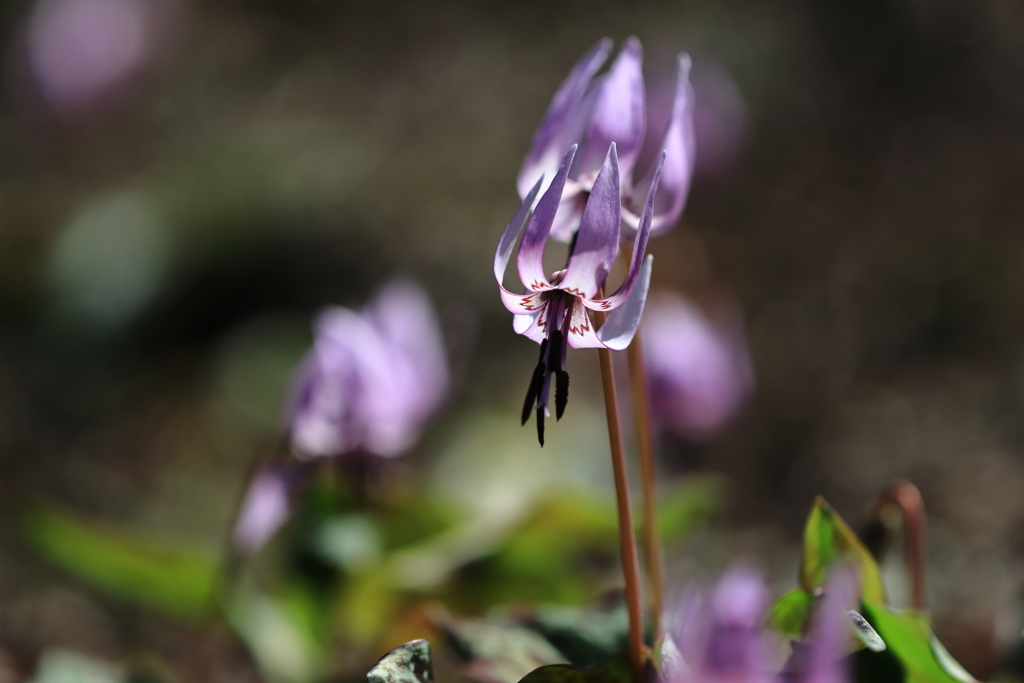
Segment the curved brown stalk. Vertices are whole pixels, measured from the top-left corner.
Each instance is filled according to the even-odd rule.
[[[618,405],[616,395],[612,352],[605,348],[598,349],[603,383],[613,469],[617,499],[620,550],[625,583],[625,594],[629,618],[629,642],[628,651],[636,683],[643,681],[644,661],[643,622],[639,573],[639,562],[635,536]],[[603,324],[605,315],[596,312],[598,325]]]
[[[887,509],[895,506],[901,513],[903,521],[905,560],[910,577],[911,587],[911,608],[917,611],[925,611],[927,607],[926,580],[926,515],[923,500],[919,490],[914,484],[904,480],[899,480],[889,485],[879,497],[872,512],[872,520],[880,520]]]
[[[643,504],[643,539],[645,566],[650,594],[650,604],[655,643],[660,639],[663,610],[662,555],[657,518],[656,475],[651,407],[641,339],[639,329],[627,350],[634,420],[642,478]]]

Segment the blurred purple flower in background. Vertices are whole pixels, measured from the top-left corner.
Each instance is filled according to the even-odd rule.
[[[564,157],[556,175],[531,216],[530,210],[543,182],[539,178],[502,234],[495,256],[494,270],[503,303],[513,313],[515,331],[541,344],[540,358],[531,381],[524,406],[522,420],[525,425],[531,411],[536,410],[539,442],[543,445],[544,427],[552,374],[556,376],[556,419],[563,415],[568,393],[568,376],[563,367],[567,347],[625,349],[631,341],[639,325],[650,280],[653,257],[644,258],[652,220],[653,206],[664,156],[655,170],[635,240],[631,263],[625,279],[617,291],[608,297],[597,298],[619,251],[620,233],[620,182],[616,145],[613,141],[608,148],[600,172],[594,182],[565,268],[554,273],[549,280],[544,271],[543,256],[548,237],[560,207],[563,190],[576,150],[575,144]],[[502,287],[503,277],[516,242],[525,225],[526,230],[518,251],[518,267],[521,280],[530,292],[521,296]],[[601,329],[595,331],[586,309],[611,312]]]
[[[235,547],[246,554],[256,553],[286,521],[290,513],[302,476],[292,463],[284,462],[271,462],[261,466],[252,479],[241,505],[233,532],[233,540]]]
[[[752,392],[754,383],[752,366],[739,312],[729,305],[720,321],[711,319],[696,305],[676,295],[661,293],[651,298],[644,324],[643,344],[654,416],[659,424],[686,439],[704,441],[713,439],[734,419]]]
[[[353,455],[389,457],[400,455],[415,444],[427,419],[441,406],[449,386],[449,372],[442,336],[431,305],[424,291],[410,281],[398,280],[386,285],[361,312],[339,307],[326,308],[316,319],[314,344],[296,373],[287,407],[287,430],[292,450],[300,459],[275,460],[261,465],[251,480],[233,528],[234,547],[246,555],[261,548],[287,520],[294,502],[310,474],[310,458]]]
[[[693,590],[684,599],[668,632],[683,664],[667,662],[666,683],[711,683],[719,681],[734,681],[738,683],[770,681],[780,662],[776,661],[779,645],[772,634],[764,629],[764,615],[772,599],[760,574],[750,568],[740,567],[729,570],[721,579],[709,598]]]
[[[449,376],[442,336],[428,298],[418,286],[402,280],[387,285],[361,313],[337,306],[323,310],[316,321],[314,346],[300,365],[294,384],[287,417],[291,444],[299,456],[335,456],[360,451],[383,457],[397,456],[414,445],[427,418],[439,407],[447,392]]]
[[[25,30],[25,44],[28,72],[32,85],[48,108],[59,117],[72,117],[102,104],[121,89],[150,64],[164,39],[171,16],[171,2],[154,0],[40,0],[32,7]]]
[[[556,93],[521,168],[517,183],[520,196],[525,199],[539,177],[552,178],[562,156],[571,145],[578,144],[580,149],[562,192],[563,207],[551,230],[552,238],[569,243],[580,223],[587,197],[594,184],[608,146],[613,142],[617,145],[621,175],[622,217],[628,227],[636,229],[640,221],[639,214],[655,175],[654,164],[637,183],[633,183],[633,171],[641,152],[648,126],[645,88],[642,70],[643,51],[639,40],[632,36],[625,43],[606,74],[595,76],[610,54],[613,42],[606,37],[580,59]],[[669,123],[659,150],[667,152],[661,174],[662,192],[654,206],[651,233],[657,235],[673,227],[681,215],[690,186],[695,154],[692,89],[689,82],[690,58],[680,54]]]
[[[669,628],[662,651],[662,665],[666,683],[770,683],[774,681],[789,681],[795,683],[843,683],[849,679],[841,659],[849,650],[854,638],[847,610],[853,605],[853,585],[855,574],[842,570],[834,572],[817,606],[809,642],[793,644],[794,654],[780,672],[782,644],[780,636],[766,627],[767,611],[771,603],[771,596],[761,575],[748,567],[736,567],[725,573],[708,599],[695,591],[690,592],[682,602]]]

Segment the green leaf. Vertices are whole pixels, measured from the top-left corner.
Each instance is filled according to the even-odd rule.
[[[897,670],[903,672],[899,680],[908,683],[976,683],[974,679],[953,659],[933,634],[927,616],[914,612],[897,612],[881,604],[864,602],[864,616],[888,647],[882,653],[864,649],[855,655],[855,670],[859,681],[874,681],[893,678]]]
[[[796,588],[779,597],[768,610],[768,624],[776,631],[790,638],[798,638],[803,631],[805,622],[809,615],[813,600],[812,595],[802,588]]]
[[[520,683],[632,683],[633,678],[632,671],[627,652],[622,652],[600,665],[592,667],[578,667],[567,665],[552,665],[539,668],[531,672],[521,679]]]
[[[54,508],[38,507],[23,515],[21,529],[28,543],[44,558],[80,579],[116,597],[160,610],[171,615],[192,620],[200,619],[213,594],[218,564],[216,555],[203,549],[181,543],[165,541],[79,520],[70,513]]]
[[[676,544],[684,540],[696,526],[718,510],[722,506],[724,484],[720,478],[712,476],[696,476],[687,478],[679,485],[659,495],[658,525],[661,536],[666,545]]]
[[[812,595],[825,584],[829,571],[837,561],[851,562],[856,568],[860,579],[862,596],[864,600],[883,604],[887,602],[884,586],[878,566],[872,555],[857,536],[820,495],[815,501],[805,527],[800,579],[801,587]]]
[[[617,602],[608,608],[603,609],[568,607],[539,607],[526,625],[542,635],[563,654],[573,665],[588,666],[603,662],[623,650],[628,643],[628,612],[624,602]]]
[[[367,674],[367,683],[433,683],[434,679],[429,643],[423,639],[419,639],[404,644],[386,654]]]
[[[565,662],[566,658],[538,633],[511,622],[492,619],[459,619],[443,616],[438,619],[438,624],[462,659],[467,662],[466,672],[473,679],[487,683],[515,683],[540,666]]]

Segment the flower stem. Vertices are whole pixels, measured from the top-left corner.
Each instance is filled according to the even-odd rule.
[[[647,579],[650,592],[650,603],[655,643],[660,638],[663,613],[662,555],[657,519],[656,476],[650,396],[647,384],[640,329],[627,349],[634,419],[642,477],[643,505],[643,541]]]
[[[643,628],[638,556],[635,536],[616,392],[611,350],[602,348],[598,349],[603,383],[613,469],[617,499],[620,551],[625,582],[625,593],[629,618],[629,642],[628,651],[636,683],[641,683],[644,666]]]
[[[902,512],[904,537],[905,559],[911,582],[911,608],[916,611],[927,611],[926,578],[926,514],[922,497],[917,487],[908,481],[901,480],[893,483],[880,495],[875,505],[872,518],[879,519],[887,507],[895,505]]]

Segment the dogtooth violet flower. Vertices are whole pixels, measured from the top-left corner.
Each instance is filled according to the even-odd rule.
[[[428,298],[419,287],[407,281],[395,281],[385,286],[361,312],[334,306],[322,311],[315,322],[315,341],[298,368],[286,406],[287,438],[296,457],[263,463],[252,478],[233,531],[235,547],[245,553],[258,551],[287,519],[295,499],[309,478],[312,460],[330,456],[395,457],[413,446],[427,419],[440,405],[446,395],[449,376],[442,337]]]
[[[750,568],[737,567],[727,571],[709,597],[692,591],[683,602],[662,646],[662,667],[666,683],[844,683],[850,679],[840,658],[847,653],[854,636],[847,611],[852,601],[852,573],[834,571],[816,608],[811,635],[807,643],[794,643],[794,655],[783,665],[781,658],[782,636],[766,628],[767,611],[771,601],[769,592],[761,576]]]
[[[650,297],[643,324],[644,332],[642,339],[654,417],[659,424],[684,438],[696,441],[712,441],[734,419],[750,396],[754,382],[753,368],[746,342],[740,312],[726,301],[721,315],[713,318],[707,315],[694,303],[674,294],[659,293]]]
[[[654,201],[664,157],[655,169],[634,241],[632,257],[625,279],[614,293],[606,297],[599,295],[619,250],[620,234],[620,181],[616,144],[611,142],[592,188],[565,267],[548,277],[544,272],[543,255],[577,149],[574,144],[564,156],[556,174],[531,214],[531,208],[544,180],[537,180],[501,236],[494,260],[494,270],[503,303],[514,315],[513,330],[541,344],[540,358],[530,382],[521,420],[527,423],[531,411],[536,411],[539,442],[542,446],[552,375],[556,378],[555,396],[556,418],[561,418],[567,402],[569,378],[564,368],[567,347],[621,350],[628,346],[639,324],[650,281],[652,256],[644,257],[651,227]],[[517,258],[520,279],[529,291],[526,295],[513,293],[502,285],[504,274],[520,232],[522,236]],[[589,317],[588,309],[610,313],[600,330],[596,330]]]
[[[558,241],[569,242],[579,225],[588,195],[602,166],[602,159],[611,142],[616,143],[620,167],[623,222],[631,232],[638,227],[640,209],[655,176],[654,165],[634,184],[633,173],[641,155],[648,126],[645,85],[642,70],[643,49],[638,38],[629,37],[606,74],[596,75],[611,53],[613,42],[608,37],[599,42],[578,61],[555,94],[519,172],[517,184],[521,198],[525,198],[540,177],[552,178],[562,156],[571,145],[579,144],[579,151],[563,189],[563,208],[550,233]],[[689,79],[691,59],[683,53],[679,58],[669,122],[658,151],[667,150],[661,174],[661,192],[654,206],[651,231],[655,236],[671,229],[681,216],[690,187],[695,159],[693,91]]]
[[[439,407],[448,387],[448,371],[442,338],[429,301],[421,289],[412,283],[399,281],[387,285],[361,313],[342,307],[329,307],[320,313],[315,324],[315,341],[296,374],[287,413],[290,443],[300,457],[342,455],[359,451],[388,458],[402,453],[414,444],[427,418]]]

